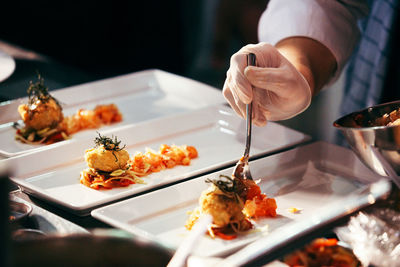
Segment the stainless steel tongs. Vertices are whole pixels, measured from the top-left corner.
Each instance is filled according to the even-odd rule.
[[[246,179],[253,180],[252,176],[251,175],[249,166],[248,162],[251,143],[252,120],[252,102],[246,105],[246,137],[245,150],[243,155],[237,163],[234,170],[233,169],[233,174],[234,178],[242,179]],[[249,53],[247,57],[247,65],[251,66],[255,66],[256,64],[256,58],[255,54],[251,53]]]

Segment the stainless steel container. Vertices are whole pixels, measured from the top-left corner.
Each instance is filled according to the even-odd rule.
[[[397,175],[400,176],[400,126],[383,126],[375,125],[376,120],[389,113],[400,108],[400,101],[395,101],[378,105],[351,113],[335,121],[334,126],[341,130],[354,152],[356,153],[363,163],[378,174],[384,176],[390,176],[388,173],[388,168],[385,168],[385,164],[388,163]]]

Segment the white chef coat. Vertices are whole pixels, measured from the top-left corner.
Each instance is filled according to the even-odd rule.
[[[325,45],[332,53],[336,59],[337,63],[337,70],[331,79],[330,83],[336,80],[350,56],[360,37],[360,31],[357,23],[360,18],[367,15],[368,11],[368,6],[367,1],[362,0],[270,0],[266,9],[260,19],[258,29],[259,42],[266,42],[275,45],[280,41],[288,37],[298,36],[307,37],[314,39]]]

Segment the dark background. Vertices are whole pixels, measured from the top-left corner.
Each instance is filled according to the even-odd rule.
[[[14,0],[4,3],[0,20],[0,39],[18,47],[46,56],[46,60],[34,60],[23,58],[16,58],[16,71],[0,88],[3,99],[23,96],[26,92],[26,87],[19,81],[27,82],[35,77],[38,71],[45,79],[46,83],[51,89],[58,88],[151,68],[157,68],[182,75],[184,69],[183,54],[183,4],[179,1],[96,1],[92,0],[82,1],[54,1],[40,0],[36,1]]]
[[[56,89],[72,85],[152,68],[159,69],[198,80],[222,89],[222,87],[230,56],[246,43],[253,43],[257,41],[256,32],[258,19],[267,4],[265,0],[214,0],[123,1],[98,1],[90,0],[82,1],[15,0],[2,2],[0,21],[0,40],[46,56],[46,60],[36,60],[16,58],[16,70],[10,78],[0,84],[0,100],[5,100],[25,96],[28,80],[35,79],[36,72],[40,72],[51,89]]]
[[[80,1],[49,1],[37,0],[33,1],[13,0],[6,3],[2,8],[0,36],[4,39],[46,55],[65,63],[82,68],[98,76],[112,75],[156,66],[176,72],[183,72],[183,51],[182,47],[183,19],[182,13],[183,5],[178,1],[96,1],[92,0]]]

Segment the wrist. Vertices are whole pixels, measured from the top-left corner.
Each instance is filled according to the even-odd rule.
[[[301,73],[308,83],[312,95],[316,95],[319,91],[329,80],[335,71],[336,69],[336,61],[333,55],[328,48],[327,48],[318,41],[305,37],[291,37],[280,41],[276,46],[279,52]]]

